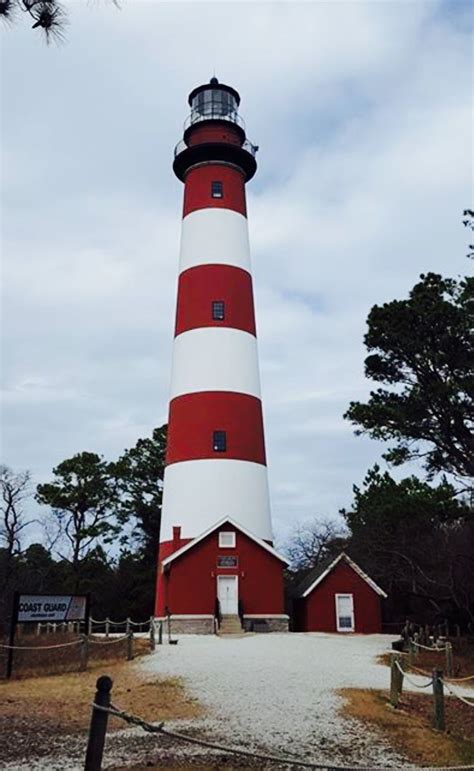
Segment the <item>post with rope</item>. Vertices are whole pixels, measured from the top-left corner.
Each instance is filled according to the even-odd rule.
[[[125,634],[128,635],[131,630],[131,621],[130,617],[127,617],[126,620]]]
[[[411,638],[408,641],[408,662],[410,666],[413,664],[414,656],[415,658],[416,647],[414,642]]]
[[[390,702],[393,707],[397,708],[403,684],[403,674],[401,674],[401,655],[398,653],[391,653],[391,665],[390,669],[391,673],[390,688]]]
[[[446,673],[448,677],[453,677],[453,651],[451,642],[445,642],[446,664]]]
[[[105,622],[105,637],[107,638],[109,637],[110,625],[110,621],[109,617],[106,617]]]
[[[133,660],[133,632],[129,632],[127,636],[127,660],[129,661]]]
[[[87,634],[81,634],[80,661],[80,671],[86,671],[87,669],[88,658],[89,650],[89,640]]]
[[[92,710],[85,764],[85,771],[100,771],[102,766],[103,753],[104,749],[108,718],[108,712],[106,711],[110,706],[111,698],[110,694],[113,684],[112,678],[106,676],[102,676],[97,679],[96,686],[96,691]],[[106,709],[95,709],[95,704]]]
[[[156,647],[155,628],[154,618],[153,615],[150,619],[149,638],[150,636],[150,651],[154,651]]]
[[[432,679],[434,704],[433,719],[433,727],[440,732],[445,730],[444,694],[443,679],[443,674],[442,670],[434,669],[433,672],[433,681]]]
[[[161,621],[159,622],[158,637],[158,644],[161,645],[163,644],[163,622]]]
[[[415,658],[419,655],[419,633],[415,632],[413,636],[413,643],[412,641],[413,649],[413,654]]]

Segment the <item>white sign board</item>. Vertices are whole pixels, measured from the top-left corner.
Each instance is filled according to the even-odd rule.
[[[19,595],[18,606],[18,622],[35,622],[48,621],[57,622],[85,620],[86,616],[87,602],[86,596],[57,595],[53,596],[39,595]]]

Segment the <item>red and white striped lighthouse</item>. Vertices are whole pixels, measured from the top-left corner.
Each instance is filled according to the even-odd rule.
[[[283,559],[273,549],[263,424],[246,207],[245,184],[256,174],[256,147],[247,140],[244,125],[238,113],[240,98],[235,90],[215,79],[194,89],[189,96],[190,115],[186,122],[183,139],[176,147],[173,170],[184,185],[184,201],[168,431],[168,440],[160,544],[156,616],[172,615],[177,631],[212,631],[207,623],[196,623],[218,614],[219,601],[232,616],[245,605],[242,585],[249,570],[254,570],[254,581],[270,579],[276,588],[267,608],[259,607],[257,585],[251,600],[246,596],[247,609],[258,607],[262,613],[239,613],[256,618],[278,618],[282,610],[281,572]],[[253,542],[253,556],[244,570],[242,548],[246,539]],[[209,541],[213,553],[196,560],[196,549],[200,553]],[[272,564],[269,575],[261,575],[268,560]],[[223,546],[222,532],[233,545]]]

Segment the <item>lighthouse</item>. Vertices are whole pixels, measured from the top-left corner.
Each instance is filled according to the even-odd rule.
[[[214,78],[189,94],[190,113],[184,125],[183,138],[175,148],[173,171],[184,186],[184,197],[168,427],[168,436],[158,568],[155,618],[169,619],[173,632],[211,633],[228,629],[279,631],[288,629],[288,618],[283,611],[283,570],[288,561],[274,549],[269,498],[248,229],[245,185],[255,176],[257,147],[247,139],[244,122],[239,114],[240,97],[237,91]]]

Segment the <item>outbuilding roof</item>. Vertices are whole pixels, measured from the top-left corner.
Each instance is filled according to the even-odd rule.
[[[162,564],[164,568],[183,554],[191,549],[213,532],[221,527],[225,524],[229,524],[234,527],[282,562],[289,566],[289,560],[278,552],[269,544],[245,528],[239,523],[228,517],[224,517],[201,534],[163,560]]]
[[[341,552],[335,559],[329,559],[321,563],[314,568],[297,587],[294,596],[297,598],[303,598],[308,596],[314,589],[341,561],[345,561],[376,593],[383,597],[387,597],[387,594],[363,571],[361,567],[354,562],[345,552]]]

